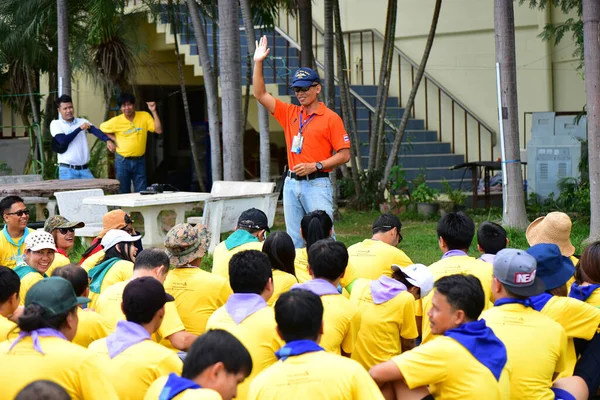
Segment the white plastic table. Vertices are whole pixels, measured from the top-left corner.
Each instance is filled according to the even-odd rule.
[[[102,205],[121,208],[127,213],[138,212],[144,217],[144,236],[141,243],[146,247],[164,247],[165,234],[162,229],[158,219],[159,215],[162,211],[172,211],[176,213],[176,224],[185,223],[185,212],[192,209],[197,204],[204,201],[211,196],[210,193],[190,192],[166,192],[150,195],[142,195],[138,193],[108,195],[101,197],[92,197],[84,198],[81,203],[91,205]]]

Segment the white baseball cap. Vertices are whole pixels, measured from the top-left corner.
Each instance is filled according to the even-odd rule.
[[[28,234],[25,240],[25,246],[26,250],[37,251],[44,249],[51,249],[56,251],[55,242],[53,236],[49,233],[42,229],[38,229]]]
[[[132,236],[125,231],[116,229],[110,229],[104,236],[101,241],[101,244],[105,251],[109,249],[119,243],[124,242],[134,242],[140,239],[141,235]]]
[[[434,283],[434,277],[428,267],[422,264],[413,264],[409,266],[403,268],[395,264],[394,263],[391,267],[393,271],[398,271],[402,272],[405,276],[408,282],[415,286],[420,288],[420,295],[422,299],[433,289]]]

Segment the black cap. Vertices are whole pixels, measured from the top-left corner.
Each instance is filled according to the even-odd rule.
[[[126,315],[130,314],[137,315],[150,313],[153,314],[160,310],[164,306],[166,302],[174,301],[174,297],[165,292],[164,286],[156,279],[152,277],[140,277],[129,282],[125,287],[122,298],[123,310]]]
[[[259,230],[263,229],[270,233],[270,229],[268,225],[268,219],[266,215],[263,211],[255,208],[250,208],[252,209],[245,210],[240,216],[238,220],[238,227],[241,228]]]

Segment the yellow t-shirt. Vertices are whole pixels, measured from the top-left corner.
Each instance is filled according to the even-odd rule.
[[[99,314],[89,309],[84,310],[78,307],[77,312],[79,320],[76,335],[72,342],[87,348],[91,343],[107,336],[113,331],[108,321]]]
[[[266,302],[269,306],[273,307],[278,298],[284,293],[290,290],[294,284],[298,284],[298,281],[294,275],[285,272],[277,269],[272,269],[273,276],[274,292],[271,298]]]
[[[25,275],[21,280],[21,284],[19,294],[20,305],[24,306],[27,292],[31,289],[30,288],[38,282],[44,279],[43,275],[37,272],[30,272]]]
[[[579,338],[589,340],[595,335],[600,323],[600,309],[576,299],[567,297],[553,296],[546,304],[541,311],[541,313],[551,318],[562,326],[565,331],[568,338],[566,368],[559,376],[559,378],[572,376],[577,359],[573,338]]]
[[[82,263],[81,262],[81,267],[85,269],[87,272],[97,264],[100,260],[104,258],[105,254],[104,250],[99,250],[99,251],[95,253],[90,256]]]
[[[357,305],[341,294],[321,295],[324,310],[323,317],[323,328],[324,332],[319,343],[326,351],[336,354],[341,354],[341,350],[348,354],[353,353],[361,322],[361,315]]]
[[[132,262],[124,260],[120,260],[113,264],[112,266],[105,275],[100,288],[100,293],[104,292],[108,288],[116,283],[121,282],[128,282],[131,278],[133,271],[134,264]],[[99,294],[95,293],[90,290],[89,293],[89,297],[92,301],[88,304],[90,308],[95,309]]]
[[[98,356],[89,352],[84,348],[60,338],[52,337],[39,337],[40,345],[44,355],[33,349],[33,343],[31,337],[27,337],[22,340],[10,351],[11,341],[0,342],[0,386],[3,398],[10,399],[14,398],[23,387],[36,380],[50,380],[60,385],[66,390],[73,400],[94,400],[119,399],[105,372],[102,359]]]
[[[0,314],[0,342],[1,342],[15,338],[17,337],[19,331],[16,324],[7,318]]]
[[[187,331],[196,335],[200,335],[204,333],[207,321],[214,311],[225,304],[229,296],[232,292],[228,281],[222,277],[202,270],[198,268],[177,268],[169,272],[164,284],[165,290],[175,298],[175,304],[179,315]]]
[[[22,243],[21,246],[17,247],[13,245],[8,241],[3,233],[0,233],[0,265],[13,269],[17,266],[22,265],[26,265],[24,261],[23,256],[25,252],[25,242]],[[11,238],[17,244],[22,237],[22,236],[17,238]]]
[[[417,338],[418,334],[414,311],[415,297],[406,291],[401,292],[393,298],[383,303],[374,304],[370,287],[371,280],[365,279],[358,279],[354,284],[350,300],[356,304],[362,319],[354,350],[351,358],[357,361],[367,370],[376,365],[386,361],[402,352],[400,338],[411,339]]]
[[[172,373],[181,374],[183,365],[176,353],[150,340],[145,340],[131,346],[111,359],[108,354],[106,338],[102,338],[90,344],[88,350],[104,358],[108,376],[112,383],[120,399],[143,399],[143,395],[157,378]]]
[[[251,383],[249,399],[271,400],[290,399],[329,399],[342,400],[365,399],[383,399],[381,392],[369,375],[358,363],[350,359],[322,351],[318,351],[290,357],[283,361],[279,361],[265,370]]]
[[[56,268],[61,267],[67,265],[71,263],[70,259],[62,254],[57,252],[55,252],[55,257],[53,262],[48,269],[45,275],[52,276],[53,272]]]
[[[478,278],[482,285],[483,290],[485,294],[485,298],[489,300],[485,305],[485,309],[490,308],[493,304],[493,298],[491,292],[491,285],[493,269],[492,265],[488,263],[469,256],[452,256],[441,259],[428,267],[432,273],[435,281],[446,276],[456,274],[468,274],[473,275]],[[429,321],[428,312],[431,307],[431,301],[434,291],[431,291],[427,296],[421,299],[422,305],[422,343],[426,343],[435,337],[431,332]]]
[[[223,306],[217,310],[209,319],[207,326],[207,330],[214,329],[222,329],[228,331],[241,341],[249,352],[252,358],[253,366],[252,373],[242,384],[238,385],[237,395],[236,399],[243,400],[247,398],[249,386],[252,380],[263,370],[277,361],[275,353],[284,343],[278,336],[276,332],[276,325],[273,307],[265,307],[254,313],[243,320],[240,324],[236,324]]]
[[[551,390],[553,374],[562,372],[566,369],[567,355],[567,336],[563,328],[549,317],[532,309],[519,304],[506,304],[483,311],[481,316],[499,339],[505,344],[511,369],[511,398],[518,399],[554,400],[554,394]]]
[[[594,290],[591,295],[587,298],[585,302],[595,307],[600,307],[600,288],[595,290]]]
[[[308,257],[306,248],[300,248],[296,250],[296,255],[294,264],[295,266],[295,273],[299,283],[303,283],[309,280],[313,279],[308,271]],[[340,285],[345,288],[357,279],[356,269],[353,264],[349,261],[348,265],[343,276],[340,281]]]
[[[219,393],[211,389],[205,388],[201,388],[199,389],[187,389],[173,398],[173,400],[223,400]],[[159,397],[167,381],[168,376],[163,376],[154,381],[144,396],[144,400],[159,400]]]
[[[253,250],[262,251],[263,243],[258,241],[246,243],[229,250],[228,251],[224,241],[217,245],[213,253],[213,262],[212,273],[219,275],[225,278],[229,281],[229,262],[234,255],[239,252],[249,250]]]
[[[363,241],[348,247],[349,263],[354,264],[357,277],[372,280],[378,279],[381,275],[392,276],[391,264],[395,264],[404,267],[414,264],[411,260],[402,250],[378,240],[366,239]]]
[[[407,386],[412,389],[428,385],[430,392],[434,398],[439,399],[458,400],[471,399],[510,400],[510,374],[505,365],[498,382],[490,370],[476,359],[469,351],[458,342],[451,338],[442,335],[436,339],[397,356],[391,359],[398,367],[402,373]],[[512,396],[512,398],[521,399],[521,397]]]
[[[123,293],[125,286],[130,282],[119,282],[113,285],[100,294],[96,303],[96,311],[108,321],[110,328],[114,331],[119,320],[125,320],[125,316],[122,312],[121,307]],[[169,346],[164,339],[177,332],[185,330],[185,327],[180,319],[174,302],[167,302],[165,305],[165,313],[162,324],[159,329],[152,337],[155,342]]]
[[[146,150],[147,136],[147,132],[155,132],[155,125],[153,117],[147,112],[143,111],[136,111],[133,121],[129,121],[123,113],[102,123],[99,128],[106,133],[114,133],[117,143],[117,153],[124,157],[139,157],[144,155]]]

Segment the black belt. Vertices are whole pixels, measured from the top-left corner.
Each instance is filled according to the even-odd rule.
[[[327,172],[314,172],[308,175],[303,176],[299,176],[294,173],[290,171],[287,175],[293,179],[300,180],[313,180],[313,179],[329,177],[329,173]]]
[[[76,170],[83,170],[88,168],[88,164],[82,165],[72,165],[64,163],[59,163],[59,166],[64,167],[65,167]]]
[[[135,160],[144,159],[145,155],[139,156],[125,157],[117,153],[117,155],[118,155],[123,158],[129,160]]]

